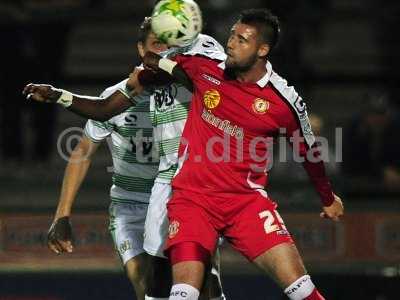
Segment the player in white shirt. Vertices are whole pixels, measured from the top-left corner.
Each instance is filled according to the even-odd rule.
[[[154,129],[154,142],[158,147],[160,154],[159,171],[153,187],[146,222],[144,248],[152,257],[153,262],[150,266],[154,266],[148,274],[146,299],[168,299],[170,282],[162,279],[170,275],[170,267],[163,254],[163,246],[168,228],[168,221],[166,215],[166,204],[171,194],[170,182],[176,170],[177,164],[177,154],[180,138],[185,124],[191,98],[191,94],[184,86],[177,84],[170,85],[163,88],[155,88],[150,96],[146,91],[142,96],[132,97],[129,93],[129,89],[122,83],[115,92],[105,97],[100,101],[92,101],[93,97],[73,95],[70,105],[66,105],[65,99],[59,95],[72,95],[66,91],[60,90],[47,85],[39,85],[29,84],[23,92],[35,101],[62,103],[72,111],[82,116],[100,121],[105,121],[134,105],[141,105],[146,97],[150,100],[150,116]],[[189,46],[178,50],[182,52],[197,53],[204,55],[213,55],[213,53],[223,51],[222,46],[212,38],[206,35],[201,35]],[[205,298],[216,299],[224,299],[218,273],[213,267],[210,294]],[[142,56],[146,52],[139,51]]]
[[[147,96],[142,103],[132,107],[104,122],[88,120],[82,138],[71,154],[64,176],[62,189],[57,210],[48,237],[48,246],[56,253],[73,252],[72,237],[72,230],[69,220],[71,209],[80,186],[85,178],[93,156],[101,143],[109,137],[113,162],[113,184],[110,190],[111,203],[109,209],[110,222],[109,229],[113,239],[115,247],[125,268],[127,275],[134,287],[137,299],[145,299],[145,273],[148,263],[143,246],[144,226],[151,190],[158,171],[158,160],[153,161],[154,156],[152,138],[153,130],[149,115],[149,102]],[[167,49],[166,45],[160,42],[149,29],[149,20],[145,20],[139,31],[138,49],[143,52],[149,51],[160,52]],[[107,89],[100,96],[99,101],[112,95],[119,89],[125,86],[127,79]],[[138,142],[134,139],[139,135],[149,139]]]

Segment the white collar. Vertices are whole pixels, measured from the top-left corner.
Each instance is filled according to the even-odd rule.
[[[258,85],[262,88],[264,88],[268,83],[270,79],[272,72],[272,66],[270,62],[268,61],[267,60],[266,67],[267,71],[265,75],[259,80],[257,81],[257,85]],[[226,69],[225,61],[224,61],[219,64],[218,63],[218,67],[224,70]]]

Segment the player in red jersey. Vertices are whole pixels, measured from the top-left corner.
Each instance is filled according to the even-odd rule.
[[[185,141],[181,145],[181,162],[179,170],[173,182],[174,194],[168,205],[170,225],[166,251],[173,265],[174,285],[169,299],[197,299],[204,279],[205,267],[216,246],[218,236],[222,234],[231,245],[268,274],[282,287],[289,298],[295,300],[317,300],[324,299],[318,292],[306,271],[301,258],[277,210],[277,206],[264,189],[267,185],[267,167],[271,140],[284,132],[302,159],[305,168],[322,201],[323,209],[321,216],[338,221],[344,210],[340,198],[333,193],[309,124],[305,103],[293,88],[272,69],[267,57],[276,44],[279,36],[279,20],[267,10],[247,10],[233,26],[227,45],[227,58],[221,53],[215,53],[212,59],[200,56],[177,55],[174,61],[149,54],[144,61],[150,69],[167,71],[176,77],[184,70],[193,83],[194,92],[191,109],[184,132]]]

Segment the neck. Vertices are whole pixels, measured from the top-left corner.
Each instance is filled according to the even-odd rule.
[[[263,60],[258,60],[249,70],[243,71],[237,71],[235,75],[236,75],[236,79],[240,82],[249,83],[255,83],[259,81],[260,79],[264,77],[267,72],[266,66],[266,62]]]

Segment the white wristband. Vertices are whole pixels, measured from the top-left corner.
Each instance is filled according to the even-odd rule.
[[[65,90],[59,89],[55,89],[60,92],[61,92],[61,94],[57,101],[55,102],[65,107],[66,108],[72,105],[73,99],[73,94]]]
[[[159,68],[165,71],[171,75],[174,68],[177,64],[178,63],[167,58],[161,58],[158,64]]]

